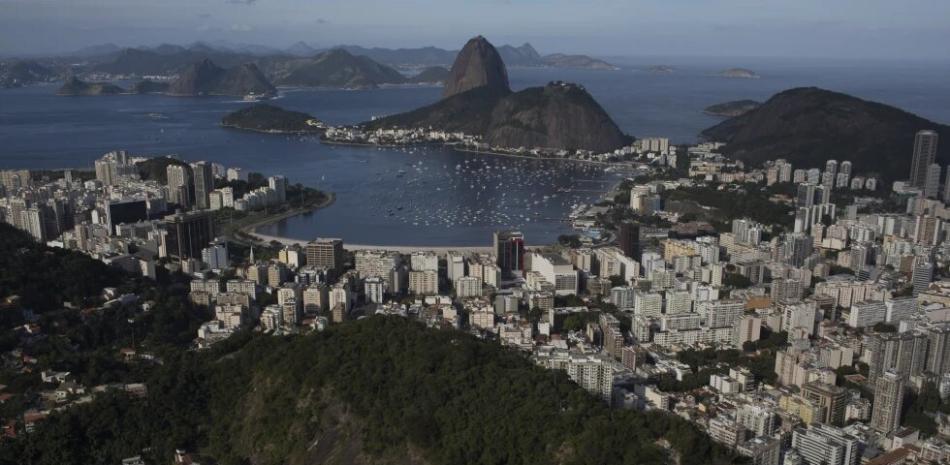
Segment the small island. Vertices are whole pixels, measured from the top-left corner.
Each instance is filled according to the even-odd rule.
[[[618,70],[618,67],[607,62],[584,55],[572,55],[556,53],[542,57],[541,62],[546,66],[560,68],[589,69],[592,70]]]
[[[704,113],[708,115],[723,117],[735,117],[740,116],[759,107],[762,103],[752,100],[746,99],[742,100],[733,101],[712,105],[704,109]]]
[[[222,120],[221,125],[224,127],[259,132],[285,134],[323,133],[327,126],[321,121],[306,113],[287,110],[273,105],[265,104],[256,104],[228,114]]]
[[[125,92],[122,88],[113,84],[104,82],[86,82],[81,80],[74,76],[67,80],[57,92],[57,95],[64,96],[87,96],[110,95],[118,95]]]
[[[741,79],[756,79],[760,78],[760,75],[753,71],[748,69],[740,68],[732,68],[721,71],[717,74],[721,77]]]
[[[671,74],[675,72],[675,68],[671,66],[663,65],[654,65],[647,68],[647,71],[652,74]]]

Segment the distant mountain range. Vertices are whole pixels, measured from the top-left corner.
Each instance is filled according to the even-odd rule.
[[[777,94],[756,108],[704,130],[701,135],[707,139],[727,143],[724,154],[755,163],[784,157],[797,168],[823,167],[827,159],[850,160],[856,172],[875,172],[888,181],[907,178],[909,172],[915,135],[919,130],[930,129],[938,131],[942,139],[950,139],[950,127],[920,117],[894,107],[819,88],[810,87],[787,90]],[[942,165],[950,162],[950,143],[939,146],[938,161]]]
[[[8,62],[0,62],[0,88],[9,88],[45,82],[50,82],[58,80],[59,76],[55,71],[37,62],[29,60],[16,60]]]
[[[409,127],[430,127],[448,131],[458,131],[482,136],[490,145],[511,148],[583,149],[598,152],[611,151],[628,143],[630,138],[624,135],[599,104],[580,85],[557,82],[516,92],[510,91],[505,63],[499,51],[481,36],[470,40],[460,52],[454,62],[447,81],[442,101],[406,113],[378,119],[363,125],[368,128]]]
[[[96,73],[127,76],[147,76],[176,74],[188,66],[206,59],[226,68],[252,62],[264,71],[271,66],[280,67],[279,62],[302,58],[311,58],[328,51],[339,49],[356,56],[366,57],[380,64],[399,69],[416,69],[435,66],[448,66],[453,62],[459,50],[448,50],[435,47],[404,48],[396,49],[347,45],[332,47],[314,47],[304,42],[298,42],[285,49],[243,44],[208,43],[198,42],[187,46],[167,44],[150,47],[120,47],[114,44],[104,44],[87,47],[55,57],[21,60],[62,67],[59,74],[64,76],[66,67],[77,73]],[[559,67],[601,69],[616,69],[613,65],[597,59],[582,55],[553,54],[542,56],[528,43],[518,46],[503,45],[497,49],[508,66],[527,67]]]
[[[209,59],[205,59],[188,67],[170,84],[165,92],[170,95],[185,96],[219,95],[242,96],[250,94],[261,96],[270,96],[276,94],[276,89],[253,63],[243,64],[226,69],[218,66]]]
[[[531,44],[527,43],[520,46],[503,45],[495,48],[507,66],[522,67],[549,67],[599,69],[617,69],[617,67],[601,60],[584,55],[569,55],[557,53],[543,56],[537,52]],[[460,50],[448,50],[432,47],[392,49],[382,48],[369,48],[345,45],[340,47],[354,54],[369,57],[376,61],[396,67],[414,67],[439,65],[446,66],[454,62]]]
[[[402,74],[388,66],[379,63],[365,56],[354,55],[343,49],[333,49],[311,57],[298,57],[286,60],[274,60],[265,64],[266,73],[277,85],[319,87],[356,88],[373,87],[384,84],[401,84],[410,81]]]

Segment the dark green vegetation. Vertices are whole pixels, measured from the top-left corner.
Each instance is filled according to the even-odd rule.
[[[887,105],[863,100],[847,95],[817,88],[796,88],[776,94],[758,108],[735,118],[730,119],[703,131],[702,136],[708,139],[726,142],[725,155],[756,163],[783,157],[796,166],[806,168],[824,166],[826,159],[851,160],[861,172],[878,172],[887,181],[906,177],[910,167],[915,133],[924,129],[937,130],[942,138],[950,138],[950,128]],[[950,145],[939,146],[938,163],[945,164],[950,161]]]
[[[732,117],[736,117],[746,113],[759,107],[762,103],[752,100],[738,100],[712,105],[705,108],[704,113],[715,116]]]
[[[670,414],[612,410],[568,380],[563,373],[541,369],[509,349],[453,331],[436,331],[402,318],[377,316],[331,328],[326,332],[303,337],[255,337],[248,341],[241,336],[206,353],[186,353],[169,360],[148,379],[149,395],[142,401],[115,394],[51,417],[25,440],[6,444],[0,463],[69,464],[114,463],[151,445],[144,455],[158,463],[168,463],[174,448],[183,447],[216,458],[222,465],[251,463],[260,464],[355,463],[356,455],[381,463],[482,464],[667,464],[675,454],[683,465],[732,463],[736,459],[689,423]],[[669,441],[672,452],[657,446],[658,439]]]
[[[87,96],[110,95],[116,95],[124,93],[123,89],[113,84],[100,82],[86,82],[81,80],[74,76],[67,80],[60,88],[57,92],[57,95],[64,96]]]
[[[922,435],[929,437],[937,434],[938,430],[934,416],[939,412],[946,415],[950,415],[950,403],[941,399],[939,389],[932,383],[926,383],[919,393],[909,392],[904,403],[902,425],[918,429]]]
[[[45,82],[50,82],[58,78],[57,73],[49,68],[39,63],[29,60],[16,60],[12,61],[4,61],[0,62],[0,88],[10,88]]]
[[[451,132],[459,131],[470,134],[485,134],[495,105],[500,100],[509,94],[508,89],[498,89],[485,86],[448,97],[437,102],[408,112],[376,119],[370,122],[363,123],[363,126],[370,129],[396,127],[410,128],[415,127],[432,127]]]
[[[129,275],[80,253],[48,247],[35,243],[28,234],[0,222],[0,306],[0,350],[6,354],[15,349],[22,350],[23,364],[14,363],[6,357],[0,369],[0,382],[13,397],[0,405],[0,421],[20,420],[23,409],[41,404],[38,391],[54,387],[42,384],[39,373],[44,370],[67,371],[87,388],[104,383],[137,382],[146,380],[155,367],[154,363],[141,361],[127,362],[118,354],[121,348],[132,346],[160,357],[177,353],[189,346],[200,323],[210,318],[207,308],[194,306],[188,300],[187,276],[160,274],[158,282]],[[143,313],[138,305],[115,302],[106,305],[102,293],[104,287],[114,287],[119,294],[133,293],[152,304],[149,312]],[[16,449],[11,451],[4,443],[0,448],[4,463],[16,463]],[[22,329],[28,323],[35,324],[39,331],[31,336]],[[61,438],[68,441],[80,440],[77,436]],[[56,454],[55,446],[47,451]]]
[[[741,367],[747,368],[752,374],[756,381],[773,385],[778,375],[774,372],[775,356],[776,350],[785,346],[787,342],[787,332],[774,332],[766,334],[758,341],[746,344],[742,351],[733,349],[721,350],[709,349],[699,350],[691,349],[677,353],[677,360],[690,366],[692,372],[684,376],[682,381],[678,381],[671,375],[663,375],[656,380],[659,389],[669,392],[684,392],[702,388],[708,384],[710,375],[715,374],[726,374],[730,368]]]
[[[120,274],[101,262],[89,258],[84,255],[53,248],[48,248],[36,245],[28,235],[5,223],[0,223],[0,299],[15,295],[20,297],[20,304],[25,308],[39,310],[58,307],[65,302],[81,307],[97,299],[104,287],[113,286],[119,283]]]
[[[715,209],[713,212],[707,212],[703,216],[721,232],[731,230],[731,220],[739,218],[748,218],[767,225],[791,226],[794,221],[794,216],[790,215],[792,208],[786,205],[772,202],[768,199],[772,194],[758,186],[750,184],[736,190],[725,189],[721,190],[713,186],[684,187],[663,192],[664,204],[669,207],[671,202],[690,202]]]
[[[307,123],[310,121],[318,123],[317,119],[310,115],[305,113],[287,110],[273,105],[265,104],[255,104],[230,113],[222,118],[222,126],[239,129],[267,132],[286,133],[305,133],[322,132],[321,128]]]
[[[171,165],[186,166],[190,171],[190,166],[184,161],[168,156],[163,157],[156,157],[150,158],[138,163],[136,166],[142,179],[156,181],[162,184],[167,184],[167,167]]]
[[[218,95],[241,96],[250,94],[262,96],[272,95],[276,93],[276,88],[270,83],[257,66],[251,63],[236,66],[226,69],[219,67],[207,59],[187,67],[168,87],[167,93],[171,95],[186,96]]]

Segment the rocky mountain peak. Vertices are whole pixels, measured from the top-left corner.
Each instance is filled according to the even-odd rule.
[[[504,63],[500,55],[494,46],[482,36],[478,36],[469,40],[457,56],[453,64],[443,92],[443,98],[448,97],[480,87],[490,87],[507,91],[509,87],[507,71]]]

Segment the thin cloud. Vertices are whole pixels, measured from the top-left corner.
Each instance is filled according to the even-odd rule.
[[[242,5],[250,5],[254,4],[258,0],[225,0],[225,3],[231,4]]]

